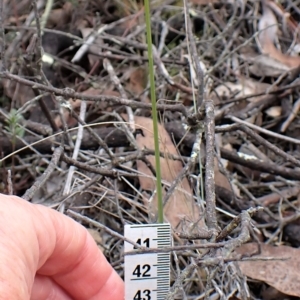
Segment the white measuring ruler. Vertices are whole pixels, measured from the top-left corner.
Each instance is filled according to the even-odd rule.
[[[170,285],[170,253],[158,253],[126,255],[126,252],[136,250],[132,244],[125,242],[124,246],[125,254],[125,300],[163,300],[169,291]],[[170,224],[166,223],[164,224],[127,225],[125,225],[124,235],[127,238],[142,246],[152,248],[162,248],[171,246],[171,228]]]

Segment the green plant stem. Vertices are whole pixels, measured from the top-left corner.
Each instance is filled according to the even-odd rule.
[[[162,193],[161,176],[160,157],[158,127],[158,121],[156,103],[156,96],[154,75],[154,71],[153,54],[152,47],[151,24],[151,17],[149,0],[144,0],[145,10],[146,27],[147,35],[148,55],[149,69],[150,89],[151,95],[152,109],[153,127],[154,137],[155,151],[156,173],[156,186],[158,202],[158,222],[163,224],[163,210]]]

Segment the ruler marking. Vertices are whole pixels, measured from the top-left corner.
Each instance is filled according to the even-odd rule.
[[[138,254],[131,256],[125,256],[124,272],[125,274],[125,300],[143,299],[147,299],[146,290],[151,294],[151,300],[163,300],[169,291],[170,283],[170,253],[154,253],[146,254]],[[170,224],[137,224],[133,225],[125,225],[125,237],[145,247],[152,248],[162,248],[171,246],[171,228]],[[125,241],[124,248],[124,252],[131,251],[135,247]]]
[[[157,279],[160,277],[154,277],[150,278],[148,277],[147,279],[143,278],[129,279],[132,281],[139,281],[144,280],[142,281]]]

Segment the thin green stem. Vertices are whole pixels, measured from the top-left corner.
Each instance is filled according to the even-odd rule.
[[[151,20],[150,7],[149,0],[144,0],[145,8],[145,13],[146,25],[147,37],[148,53],[149,71],[150,87],[152,107],[153,129],[154,135],[155,151],[156,173],[156,186],[158,202],[158,222],[163,224],[163,214],[162,187],[161,182],[162,182],[161,178],[160,155],[159,144],[158,125],[158,121],[156,103],[156,96],[154,75],[154,71],[153,54],[152,47],[151,24]]]

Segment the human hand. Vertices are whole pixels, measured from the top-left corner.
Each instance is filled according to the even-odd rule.
[[[103,299],[124,300],[124,283],[107,261],[86,229],[72,219],[44,206],[32,204],[14,196],[7,196],[0,194],[0,300],[42,300],[46,299],[57,300],[98,300]]]

